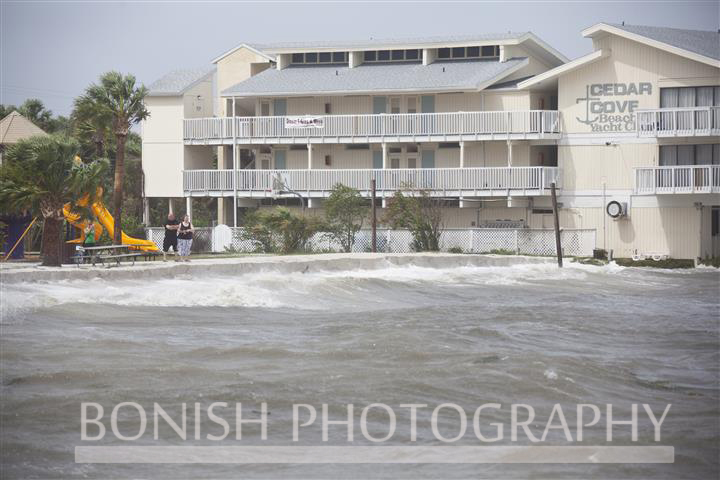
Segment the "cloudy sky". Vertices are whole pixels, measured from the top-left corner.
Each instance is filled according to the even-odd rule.
[[[102,73],[112,69],[135,74],[140,81],[148,85],[171,69],[209,65],[212,58],[242,42],[268,42],[294,40],[352,40],[393,37],[516,31],[532,31],[571,59],[591,51],[591,41],[580,37],[581,30],[600,21],[718,31],[720,20],[719,1],[635,1],[491,2],[475,1],[449,2],[332,2],[326,1],[266,2],[153,2],[135,1],[117,2],[0,0],[0,104],[18,104],[31,97],[41,98],[56,114],[69,114],[74,97]]]

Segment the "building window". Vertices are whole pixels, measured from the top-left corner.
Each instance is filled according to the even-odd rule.
[[[366,63],[379,62],[387,62],[418,61],[420,58],[420,49],[410,49],[408,50],[392,50],[370,51],[364,52],[364,60]]]
[[[661,145],[659,151],[659,166],[665,166],[702,165],[720,165],[720,144],[703,144],[701,145]]]
[[[438,48],[438,59],[457,59],[486,58],[493,58],[499,56],[499,46],[469,46],[468,47]]]
[[[347,149],[345,150],[369,150],[370,148],[369,144],[347,144],[345,148]]]
[[[499,47],[497,46],[482,46],[481,51],[482,57],[495,57],[499,56]]]
[[[660,108],[666,108],[699,107],[706,106],[720,106],[720,86],[707,86],[703,87],[686,87],[660,88]]]
[[[443,143],[439,143],[438,148],[443,149],[448,148],[455,149],[455,148],[459,149],[461,147],[460,146],[459,142],[441,142]]]
[[[291,64],[297,64],[338,63],[347,63],[348,52],[310,52],[308,53],[293,53],[291,57]]]

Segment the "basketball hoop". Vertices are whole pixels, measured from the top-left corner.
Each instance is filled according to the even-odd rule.
[[[272,177],[270,195],[271,193],[272,198],[277,199],[280,195],[280,194],[284,192],[286,188],[283,180],[280,174],[277,173]]]

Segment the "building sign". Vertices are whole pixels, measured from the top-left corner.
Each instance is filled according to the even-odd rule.
[[[585,118],[576,117],[579,122],[590,126],[593,132],[614,132],[635,131],[635,112],[639,105],[638,97],[652,94],[652,83],[643,82],[639,83],[600,83],[586,85],[585,97],[576,99],[576,103],[585,103]]]
[[[289,116],[285,118],[285,128],[324,128],[324,118],[317,116]]]

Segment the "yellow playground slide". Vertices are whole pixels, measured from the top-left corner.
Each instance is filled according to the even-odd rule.
[[[90,204],[90,208],[100,224],[95,223],[95,240],[98,241],[102,233],[103,226],[107,230],[109,237],[112,238],[114,233],[114,218],[105,207],[100,199],[102,198],[102,188],[98,188],[95,197],[97,199]],[[87,227],[87,220],[80,215],[72,212],[70,202],[63,207],[63,213],[66,219],[74,226],[80,230],[81,237],[67,242],[72,243],[83,244],[85,237],[84,229]],[[159,251],[157,247],[152,241],[144,239],[138,239],[127,235],[121,231],[122,244],[137,246],[137,250],[148,251]],[[90,200],[89,194],[86,194],[76,202],[76,206],[86,207]]]

